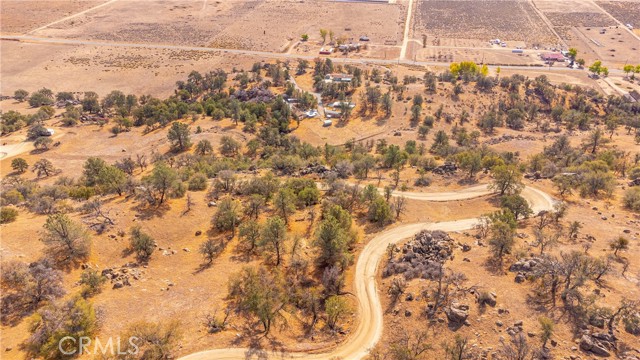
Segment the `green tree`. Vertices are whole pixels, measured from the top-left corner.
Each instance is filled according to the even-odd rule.
[[[340,320],[349,310],[347,303],[344,299],[336,295],[331,295],[325,302],[325,309],[327,316],[327,326],[331,329],[336,329],[337,325]]]
[[[56,169],[50,161],[46,159],[41,159],[34,163],[34,164],[32,168],[32,171],[36,173],[37,177],[45,176],[46,177],[53,175],[56,171]]]
[[[278,216],[268,218],[261,230],[260,245],[275,256],[275,265],[278,266],[280,265],[285,248],[285,243],[287,239],[287,234],[286,225],[283,219]]]
[[[132,227],[130,231],[130,249],[135,253],[138,260],[143,262],[147,262],[155,249],[156,243],[154,239],[149,235],[142,231],[141,227],[138,225]]]
[[[14,92],[14,97],[16,101],[21,102],[25,101],[27,98],[29,94],[29,92],[23,89],[19,89]]]
[[[494,221],[491,226],[489,244],[493,253],[494,257],[501,261],[503,257],[506,253],[510,253],[512,249],[515,242],[515,231],[508,223],[501,221]]]
[[[546,344],[553,334],[554,326],[555,325],[552,319],[549,318],[544,316],[542,316],[538,318],[540,325],[541,329],[542,349],[546,348]]]
[[[61,350],[68,354],[78,350],[77,343],[70,341],[62,341],[66,337],[70,337],[76,339],[83,337],[91,338],[98,330],[98,323],[95,311],[91,303],[87,300],[78,297],[59,303],[55,303],[39,312],[34,318],[30,328],[31,332],[31,336],[26,340],[25,345],[26,350],[30,357],[38,357],[46,359],[66,359]]]
[[[316,231],[314,245],[319,249],[320,253],[317,258],[319,265],[323,267],[328,267],[337,265],[344,269],[353,260],[349,250],[350,247],[353,242],[353,235],[351,232],[351,217],[348,212],[337,205],[333,205],[331,209],[326,211]]]
[[[219,150],[222,155],[232,157],[236,156],[241,148],[241,144],[230,136],[224,136],[221,138]]]
[[[55,214],[48,217],[43,227],[44,231],[40,240],[48,247],[49,254],[55,259],[64,264],[85,260],[90,255],[90,247],[91,241],[88,233],[84,227],[78,223],[70,219],[68,215],[64,214]]]
[[[522,182],[522,174],[518,168],[514,165],[499,165],[492,168],[493,182],[489,185],[489,189],[493,191],[499,192],[500,195],[511,194],[516,194],[520,192],[524,186]]]
[[[288,220],[290,216],[295,210],[295,195],[291,189],[287,188],[281,188],[276,194],[273,200],[274,206],[279,214],[284,220],[285,224],[288,224]]]
[[[229,296],[235,304],[238,310],[255,316],[262,324],[265,334],[269,333],[272,326],[279,317],[282,310],[288,302],[284,283],[279,273],[273,273],[263,267],[255,268],[246,267],[238,274],[232,277],[229,283]]]
[[[240,243],[243,249],[248,253],[253,253],[260,242],[262,228],[258,222],[254,220],[249,220],[244,222],[243,222],[239,228]]]
[[[621,236],[609,243],[611,250],[615,251],[614,252],[614,256],[617,256],[618,251],[623,250],[628,250],[630,241],[626,238]]]
[[[328,30],[324,29],[320,29],[320,31],[319,29],[320,35],[322,39],[323,45],[326,41],[326,38],[328,34]]]
[[[143,178],[143,182],[146,186],[146,194],[149,198],[151,203],[156,203],[159,205],[165,201],[170,191],[175,187],[178,180],[177,173],[163,162],[156,165],[152,171],[151,175]]]
[[[27,161],[22,158],[13,158],[11,162],[11,166],[13,170],[19,173],[23,173],[27,171],[29,167]]]
[[[42,88],[31,95],[29,99],[29,105],[33,107],[38,107],[53,104],[53,100],[54,98],[53,93],[50,89]]]
[[[218,208],[212,219],[212,223],[214,227],[220,231],[232,231],[232,235],[235,235],[235,230],[236,226],[240,223],[240,207],[241,207],[239,202],[229,197],[224,197],[218,204]]]
[[[208,265],[212,264],[214,259],[223,251],[224,247],[223,242],[218,240],[213,239],[209,239],[202,243],[199,248],[199,252],[204,258]]]
[[[466,151],[460,153],[456,155],[456,160],[458,163],[460,168],[468,173],[469,179],[474,179],[476,174],[482,169],[482,158],[481,154],[475,151]]]
[[[167,137],[171,144],[173,150],[177,152],[184,151],[188,149],[191,145],[189,125],[179,122],[174,122],[168,132]]]
[[[204,139],[199,141],[196,145],[195,153],[202,156],[210,154],[213,152],[213,147],[210,141],[206,139]]]
[[[501,198],[501,207],[508,209],[513,213],[516,220],[521,216],[524,218],[528,218],[533,212],[530,207],[526,199],[521,196],[517,194],[512,195],[506,195]]]
[[[391,222],[393,218],[393,214],[389,204],[388,204],[383,197],[377,196],[371,203],[368,210],[368,217],[369,221],[374,222],[380,225],[383,225]]]
[[[601,74],[603,70],[602,63],[600,60],[596,60],[591,66],[589,66],[588,70],[596,75],[600,75]]]

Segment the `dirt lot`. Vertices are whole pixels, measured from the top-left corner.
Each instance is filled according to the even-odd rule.
[[[108,0],[50,0],[46,1],[24,0],[3,0],[0,4],[0,28],[3,34],[11,34],[24,33],[64,17],[94,7]]]
[[[570,29],[569,34],[566,38],[569,45],[577,48],[582,57],[586,60],[587,64],[589,64],[596,60],[600,60],[608,67],[621,69],[624,64],[628,62],[634,62],[630,59],[636,58],[640,47],[640,41],[633,37],[628,31],[612,26],[607,27],[575,27]],[[604,35],[600,32],[605,29]]]
[[[521,1],[503,1],[499,0],[487,1],[459,1],[437,0],[420,0],[415,11],[414,30],[414,37],[418,38],[425,34],[430,37],[470,39],[480,39],[487,42],[491,39],[499,38],[504,41],[525,41],[530,47],[536,44],[544,45],[557,43],[557,40],[553,34],[546,26],[529,2]]]
[[[315,0],[302,3],[284,0],[225,2],[179,0],[175,1],[120,1],[37,32],[36,35],[62,38],[141,43],[157,43],[228,48],[280,52],[286,51],[293,42],[299,40],[301,34],[308,34],[313,42],[320,40],[319,29],[325,28],[334,32],[336,39],[343,36],[356,41],[362,35],[368,35],[374,45],[401,41],[406,9],[400,4],[368,3],[338,3]]]

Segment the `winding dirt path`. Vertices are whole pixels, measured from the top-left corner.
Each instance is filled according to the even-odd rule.
[[[383,329],[383,313],[376,283],[377,268],[386,251],[388,245],[410,237],[422,230],[462,231],[472,229],[478,222],[477,218],[433,223],[416,223],[401,225],[383,232],[374,237],[364,248],[357,261],[354,280],[355,284],[354,291],[358,301],[359,324],[349,339],[332,351],[319,354],[274,352],[255,349],[241,348],[214,349],[191,354],[178,360],[238,360],[251,358],[255,356],[261,358],[306,359],[312,360],[341,359],[355,360],[364,358],[380,339]],[[397,192],[393,195],[426,201],[451,201],[469,199],[492,194],[486,185],[477,185],[457,192],[425,193]],[[550,195],[532,187],[525,187],[521,194],[529,203],[535,214],[544,210],[551,210],[555,201]]]

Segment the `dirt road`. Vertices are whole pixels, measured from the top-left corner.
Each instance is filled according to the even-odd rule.
[[[365,358],[381,337],[383,329],[383,313],[375,279],[380,261],[385,255],[388,245],[410,237],[422,229],[432,230],[459,231],[471,229],[477,224],[478,219],[473,218],[446,222],[432,223],[417,223],[401,225],[383,232],[374,237],[364,248],[357,261],[354,280],[355,282],[354,291],[359,303],[358,312],[360,320],[358,326],[348,340],[331,352],[319,354],[295,353],[287,354],[253,349],[241,348],[218,349],[205,351],[188,355],[178,360],[233,360],[248,359],[254,356],[261,358],[306,359],[312,360],[331,359],[346,359],[353,360]],[[420,200],[441,201],[449,201],[473,198],[490,194],[487,185],[479,185],[456,192],[444,193],[419,193],[399,192],[394,194]],[[527,199],[535,213],[553,208],[554,201],[551,196],[539,190],[527,186],[522,192],[522,196]]]
[[[412,16],[413,0],[409,0],[406,20],[405,21],[405,26],[403,38],[403,42],[399,58],[402,60],[404,60],[406,56],[406,53],[409,41],[410,27]]]
[[[83,40],[56,38],[52,38],[24,35],[1,35],[0,40],[20,41],[25,43],[58,44],[85,46],[94,46],[124,48],[131,48],[196,51],[211,52],[217,55],[232,54],[237,54],[251,56],[260,56],[269,59],[300,59],[313,60],[319,57],[316,55],[306,55],[236,49],[230,49],[177,45],[159,44],[133,43],[90,40]],[[436,66],[449,67],[450,62],[438,62],[416,61],[401,59],[379,59],[371,58],[363,59],[359,58],[331,57],[331,60],[335,63],[345,63],[383,65],[403,64],[407,65],[428,66]],[[555,67],[504,65],[499,66],[489,65],[488,68],[493,69],[499,68],[526,71],[556,71],[565,72],[582,71],[584,70],[571,69],[564,67]],[[622,70],[618,69],[610,69],[610,74],[622,74]]]

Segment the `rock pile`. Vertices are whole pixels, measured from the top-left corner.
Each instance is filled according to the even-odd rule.
[[[515,283],[521,283],[525,281],[529,273],[533,271],[536,266],[541,262],[541,259],[533,257],[535,258],[526,258],[518,260],[516,263],[512,264],[509,270],[512,272],[517,272],[515,279]]]
[[[591,352],[596,355],[606,357],[610,356],[610,351],[616,348],[616,339],[614,335],[603,333],[594,333],[590,335],[588,334],[583,335],[580,341],[580,347],[582,350]]]
[[[454,242],[447,233],[440,231],[431,231],[423,230],[414,236],[414,238],[403,246],[400,250],[400,256],[391,258],[383,272],[384,277],[401,274],[408,280],[416,278],[430,279],[437,274],[443,262],[452,257]]]
[[[102,270],[101,274],[110,281],[113,285],[113,289],[117,289],[121,288],[125,286],[131,286],[131,280],[140,280],[143,275],[143,270],[139,269],[135,263],[128,263],[119,268],[107,268]]]

